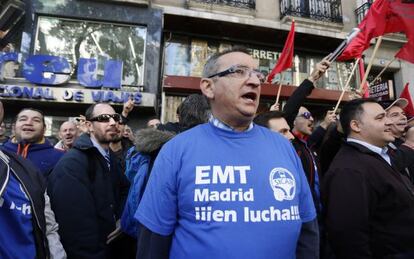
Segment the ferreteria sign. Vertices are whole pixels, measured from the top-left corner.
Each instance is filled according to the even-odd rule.
[[[374,98],[376,98],[380,100],[386,100],[393,99],[394,97],[392,80],[388,80],[371,86],[369,88],[369,97]]]
[[[121,104],[132,98],[135,104],[141,106],[155,106],[155,94],[147,93],[137,91],[138,87],[122,87],[122,75],[123,61],[115,60],[108,59],[103,62],[103,73],[98,71],[98,61],[95,59],[80,58],[77,66],[77,85],[70,82],[72,74],[72,67],[66,58],[49,55],[34,55],[30,56],[22,63],[20,53],[4,53],[0,52],[0,97],[11,99],[26,100],[33,100],[55,102],[80,103],[89,103],[102,102],[116,104]],[[10,78],[4,79],[4,67],[7,62],[14,62],[18,64],[22,64],[21,71],[24,79]]]

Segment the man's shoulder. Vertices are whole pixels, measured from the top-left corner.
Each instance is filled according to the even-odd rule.
[[[349,171],[365,173],[371,173],[365,169],[373,165],[379,164],[378,159],[382,159],[373,155],[373,152],[361,145],[356,143],[342,143],[341,147],[336,155],[333,160],[328,171],[334,172],[339,171]]]
[[[17,174],[18,174],[22,181],[25,181],[25,179],[30,179],[29,181],[34,184],[36,182],[42,185],[44,184],[44,180],[43,176],[37,167],[35,166],[29,161],[18,155],[3,148],[1,148],[1,150],[7,157],[10,168]],[[24,173],[24,177],[22,177],[23,175]]]
[[[4,149],[12,152],[16,152],[17,148],[17,143],[13,143],[10,138],[9,140],[5,142],[2,146],[3,149],[4,147]]]
[[[85,150],[81,150],[76,148],[72,148],[65,153],[63,155],[58,162],[55,167],[55,169],[63,166],[72,168],[73,167],[80,167],[84,165],[85,169],[88,162],[88,154]]]
[[[208,123],[204,124],[198,125],[192,128],[178,134],[165,144],[166,145],[176,145],[182,143],[191,143],[191,141],[195,138],[200,139],[204,138],[202,137],[208,138],[208,137],[205,133],[210,130]]]

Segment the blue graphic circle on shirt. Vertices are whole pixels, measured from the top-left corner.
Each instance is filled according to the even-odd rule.
[[[274,193],[274,196],[277,201],[289,200],[293,200],[295,196],[296,190],[296,182],[294,177],[292,173],[287,170],[287,169],[278,167],[280,168],[274,168],[270,173],[269,177],[270,185]]]

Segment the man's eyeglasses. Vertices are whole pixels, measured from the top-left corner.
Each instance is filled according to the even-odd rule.
[[[225,70],[212,75],[207,78],[219,77],[223,77],[228,75],[232,75],[237,78],[244,79],[250,78],[252,75],[256,75],[262,84],[263,83],[265,82],[265,77],[263,73],[256,69],[251,69],[248,67],[239,65],[235,65]]]
[[[304,113],[297,116],[298,117],[302,117],[306,119],[310,119],[312,116],[313,115],[309,112],[304,112]]]
[[[105,122],[109,122],[111,118],[116,122],[121,122],[122,118],[120,114],[103,114],[99,115],[88,120],[90,121]]]

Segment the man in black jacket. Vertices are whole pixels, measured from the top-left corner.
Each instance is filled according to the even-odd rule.
[[[0,224],[1,228],[0,235],[0,258],[65,258],[66,256],[57,233],[58,226],[53,213],[50,207],[49,197],[45,194],[46,188],[44,178],[38,170],[31,163],[19,156],[6,150],[0,150]],[[0,101],[0,123],[2,122],[4,113],[2,104]]]
[[[109,150],[109,144],[117,135],[117,124],[121,120],[121,116],[115,113],[114,109],[109,104],[94,104],[88,108],[85,114],[87,127],[89,134],[82,134],[75,143],[74,147],[67,152],[58,163],[50,176],[49,191],[53,208],[56,214],[56,218],[60,225],[60,232],[63,244],[67,252],[69,258],[111,258],[111,240],[120,233],[119,221],[128,191],[129,184],[114,156]]]
[[[395,140],[391,130],[391,120],[387,117],[383,108],[375,101],[368,99],[356,99],[346,104],[341,111],[340,118],[344,133],[347,137],[347,141],[341,148],[331,165],[325,177],[323,186],[324,190],[323,195],[326,214],[326,224],[329,240],[337,258],[414,258],[414,249],[412,243],[414,239],[414,187],[407,178],[391,166],[391,161],[386,148],[387,144]]]

